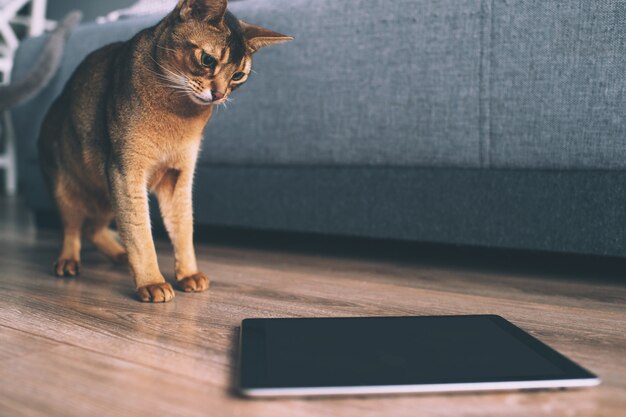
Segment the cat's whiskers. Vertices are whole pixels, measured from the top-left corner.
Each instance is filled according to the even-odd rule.
[[[162,79],[157,79],[157,84],[163,87],[171,88],[177,90],[183,90],[187,91],[189,89],[184,85],[179,84],[168,78],[160,78]]]
[[[187,77],[181,74],[179,74],[160,64],[152,58],[155,63],[167,73],[163,74],[150,69],[151,68],[146,68],[157,80],[158,84],[163,87],[172,89],[172,94],[176,92],[175,97],[183,97],[190,94],[195,94],[189,85]]]
[[[155,45],[159,48],[167,51],[173,52],[177,52],[176,51],[175,49],[165,47],[161,45]]]
[[[190,93],[192,90],[186,86],[185,85],[173,84],[165,82],[157,81],[157,84],[165,88],[168,88],[174,90],[172,91],[177,91],[181,92]]]
[[[163,70],[169,74],[158,74],[164,76],[174,83],[182,85],[187,85],[188,79],[186,76],[179,72],[177,72],[159,63],[154,57],[150,56],[154,63]]]
[[[146,68],[147,71],[159,79],[165,81],[173,81],[177,84],[179,84],[179,81],[175,79],[174,79],[169,75],[165,75],[152,70],[148,68]]]

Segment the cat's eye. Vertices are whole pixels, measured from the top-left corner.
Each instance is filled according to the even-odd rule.
[[[234,81],[238,81],[242,79],[245,75],[243,72],[235,72],[232,77],[233,82]]]
[[[204,52],[202,52],[201,58],[201,62],[202,66],[212,69],[214,69],[215,68],[217,64],[217,60],[212,56]]]

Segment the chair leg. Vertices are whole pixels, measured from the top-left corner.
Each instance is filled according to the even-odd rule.
[[[0,159],[0,168],[5,168],[5,190],[7,195],[12,196],[16,194],[17,190],[17,166],[15,144],[15,135],[9,111],[5,111],[2,115],[2,122],[4,134],[4,144],[5,146],[4,153]]]
[[[46,16],[45,18],[47,2],[46,0],[32,0],[31,11],[30,23],[29,28],[29,36],[33,37],[36,36],[40,36],[44,32],[46,23]]]

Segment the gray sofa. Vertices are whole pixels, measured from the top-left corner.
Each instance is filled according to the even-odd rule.
[[[626,256],[626,8],[623,0],[586,0],[578,2],[511,0],[244,0],[231,3],[230,9],[241,18],[297,37],[293,43],[265,49],[255,57],[255,75],[233,95],[235,102],[217,114],[207,128],[195,189],[195,210],[198,223],[266,229],[622,256]],[[81,59],[90,51],[109,42],[128,38],[138,30],[157,21],[156,16],[104,25],[84,24],[72,34],[63,67],[50,86],[34,100],[13,111],[19,140],[19,170],[21,186],[29,204],[38,212],[52,209],[36,164],[36,136],[45,111]],[[44,41],[32,38],[19,49],[15,68],[17,78],[27,70]]]

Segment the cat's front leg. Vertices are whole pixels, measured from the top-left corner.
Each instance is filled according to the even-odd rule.
[[[175,250],[175,260],[176,278],[180,289],[186,292],[198,292],[205,291],[209,286],[209,280],[206,274],[198,270],[193,242],[192,180],[194,163],[190,161],[184,168],[168,170],[154,189],[158,199],[161,213],[167,230]]]
[[[123,164],[117,163],[109,163],[108,172],[111,198],[121,239],[128,253],[128,260],[132,275],[134,279],[138,296],[141,301],[148,302],[166,302],[174,298],[174,292],[171,285],[166,282],[158,267],[156,252],[150,227],[147,187],[146,170],[139,164],[127,162]]]

